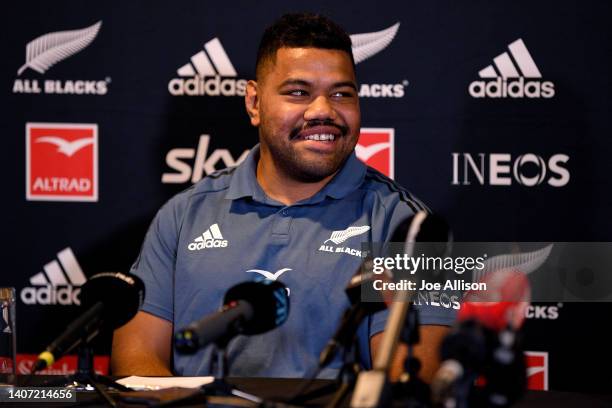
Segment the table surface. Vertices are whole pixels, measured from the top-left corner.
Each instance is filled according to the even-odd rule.
[[[612,407],[612,394],[606,395],[594,395],[569,392],[547,391],[527,391],[523,399],[517,403],[514,407],[525,408],[548,407],[571,408]],[[229,378],[229,382],[242,391],[267,398],[292,396],[303,382],[299,379],[254,378]],[[77,404],[41,403],[36,404],[20,403],[13,405],[24,408],[34,406],[52,407],[59,406],[86,406],[91,407],[106,406],[96,393],[90,392],[78,393]],[[62,376],[17,376],[16,386],[45,386],[48,381],[61,380]],[[322,406],[330,399],[330,395],[324,395],[310,401],[308,406]],[[322,380],[316,380],[310,389],[319,389],[333,382]],[[145,406],[141,403],[123,401],[118,405],[124,407],[130,407]],[[110,394],[116,399],[120,395],[114,392]],[[6,376],[0,376],[0,381],[6,381]]]

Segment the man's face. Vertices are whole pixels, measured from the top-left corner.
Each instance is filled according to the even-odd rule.
[[[262,166],[272,167],[286,177],[303,182],[317,182],[334,175],[354,148],[359,134],[360,114],[354,69],[348,54],[342,51],[313,48],[282,48],[277,51],[275,60],[266,61],[258,83],[251,82],[248,87],[247,104],[252,124],[259,127]],[[249,110],[249,95],[256,91],[256,96]]]

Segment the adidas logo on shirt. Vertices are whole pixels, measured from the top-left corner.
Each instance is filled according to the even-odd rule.
[[[228,246],[228,241],[224,239],[222,234],[217,223],[215,223],[208,228],[202,235],[195,238],[193,242],[188,245],[188,249],[192,251],[196,251],[201,250],[207,248],[224,248]]]
[[[37,304],[44,305],[80,305],[80,286],[86,282],[86,278],[72,250],[68,247],[57,253],[58,260],[54,260],[44,265],[43,270],[30,278],[31,287],[26,287],[22,289],[20,296],[23,303],[31,305]]]
[[[469,93],[473,98],[552,98],[555,94],[554,84],[550,81],[541,81],[542,75],[521,38],[508,45],[509,52],[504,52],[493,59],[493,63],[479,71],[479,77],[485,80],[473,81],[469,86]]]
[[[246,88],[247,79],[235,79],[237,73],[235,69],[218,38],[215,38],[204,44],[204,50],[199,51],[191,57],[190,62],[180,67],[177,71],[179,78],[175,78],[171,79],[168,85],[168,89],[171,94],[175,96],[199,96],[203,95],[214,96],[244,96]]]

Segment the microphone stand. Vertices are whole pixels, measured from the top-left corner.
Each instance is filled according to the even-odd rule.
[[[356,343],[358,327],[366,316],[377,311],[378,307],[364,303],[359,300],[352,304],[350,308],[346,309],[335,337],[337,340],[328,343],[320,355],[319,364],[315,373],[309,379],[288,402],[292,404],[302,405],[311,400],[334,392],[332,399],[325,407],[330,408],[336,408],[342,405],[345,398],[354,385],[360,372],[358,350]],[[342,365],[334,382],[310,391],[306,391],[312,384],[318,373],[332,361],[339,349],[342,349]]]
[[[421,366],[420,360],[414,356],[414,345],[420,342],[419,328],[420,326],[418,310],[414,307],[410,307],[407,312],[405,324],[400,335],[400,340],[406,344],[408,349],[407,356],[404,362],[404,373],[400,378],[399,382],[393,386],[393,397],[408,398],[402,402],[402,405],[408,407],[431,407],[430,394],[430,389],[428,385],[418,377]]]
[[[346,347],[343,353],[343,364],[333,385],[338,388],[337,389],[333,396],[332,400],[326,405],[326,408],[337,408],[343,405],[344,400],[356,382],[360,369],[357,363],[357,348],[355,342],[355,336],[350,345]]]
[[[156,405],[158,407],[163,407],[184,406],[191,403],[200,401],[202,398],[206,399],[209,397],[234,397],[250,401],[256,404],[263,404],[265,401],[261,398],[256,396],[239,390],[226,381],[228,374],[228,369],[227,346],[229,342],[233,337],[235,333],[233,333],[223,336],[215,342],[210,367],[210,372],[214,374],[214,380],[210,383],[201,386],[196,393],[183,397],[167,401]]]
[[[106,376],[97,374],[94,369],[94,353],[90,343],[93,338],[99,333],[97,331],[88,336],[84,336],[81,341],[77,349],[78,356],[77,365],[77,369],[74,374],[68,375],[62,378],[44,382],[46,386],[56,386],[61,385],[80,391],[87,390],[88,385],[94,388],[97,393],[103,398],[108,405],[114,408],[118,405],[109,394],[105,388],[111,387],[123,392],[132,391],[131,389],[120,384]]]

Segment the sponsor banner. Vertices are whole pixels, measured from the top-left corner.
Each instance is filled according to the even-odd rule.
[[[525,318],[531,320],[556,320],[560,318],[560,313],[563,307],[564,303],[559,303],[555,305],[536,305],[532,304],[527,307],[525,313]]]
[[[524,351],[524,355],[525,361],[527,382],[526,386],[528,390],[543,391],[549,391],[548,382],[548,352]],[[486,379],[481,376],[476,380],[475,385],[483,387],[486,385]]]
[[[74,305],[80,305],[80,287],[86,282],[86,278],[71,248],[68,247],[57,253],[57,259],[51,261],[43,266],[43,270],[30,277],[29,282],[31,286],[23,288],[20,293],[20,297],[22,302],[27,305],[61,305],[65,306]]]
[[[81,29],[57,31],[42,35],[27,43],[25,53],[25,62],[17,71],[18,77],[14,81],[12,90],[14,94],[59,94],[82,95],[106,95],[111,79],[107,77],[103,80],[59,79],[40,79],[39,76],[44,74],[55,65],[87,48],[96,38],[101,28],[102,20],[92,25]],[[29,78],[30,70],[37,73],[36,78]]]
[[[508,45],[509,52],[504,52],[493,59],[494,63],[480,70],[478,75],[482,80],[473,81],[469,86],[469,92],[472,97],[478,98],[552,98],[555,94],[554,82],[549,81],[543,81],[540,71],[522,39],[520,38]]]
[[[30,201],[98,201],[98,124],[70,123],[26,123],[26,199]]]
[[[379,171],[393,180],[395,171],[394,164],[394,128],[361,128],[360,135],[355,150],[357,157],[365,163]]]
[[[211,136],[203,133],[199,138],[197,148],[174,148],[167,152],[165,159],[166,165],[169,170],[163,173],[161,178],[162,184],[196,183],[204,177],[218,170],[225,168],[239,165],[248,155],[250,149],[244,149],[239,156],[234,156],[227,148],[210,149]],[[392,179],[394,175],[394,128],[362,128],[355,151],[358,158]]]
[[[169,81],[168,86],[169,93],[174,96],[245,96],[247,79],[238,78],[238,74],[219,38],[215,37],[203,45],[203,49],[193,54],[188,62],[177,69],[176,76]],[[354,34],[350,35],[354,60],[357,64],[377,54],[389,46],[395,37],[400,26],[399,22],[387,28],[376,32]],[[358,93],[360,97],[369,98],[402,98],[405,94],[405,89],[410,83],[406,80],[396,83],[364,83],[360,85]]]
[[[75,355],[66,355],[49,367],[38,372],[39,375],[68,375],[76,373],[78,362],[78,357]],[[26,375],[30,374],[34,364],[38,359],[38,355],[34,354],[17,354],[17,375]],[[108,375],[109,371],[110,357],[107,355],[94,356],[93,368],[95,372],[100,375]]]
[[[238,158],[234,158],[228,149],[216,149],[209,154],[210,135],[202,134],[199,139],[198,145],[196,149],[190,148],[176,148],[169,151],[166,156],[166,165],[174,171],[162,173],[161,183],[167,184],[186,183],[188,182],[195,183],[204,177],[216,171],[224,168],[238,165],[244,160],[251,149],[245,149]]]
[[[532,153],[527,153],[516,155],[509,153],[478,153],[452,152],[452,176],[451,185],[458,186],[478,185],[485,186],[509,186],[516,185],[527,187],[548,186],[557,188],[564,187],[570,182],[571,177],[569,166],[570,156],[560,153],[547,156],[543,156]]]
[[[547,391],[549,388],[549,361],[548,352],[525,351],[525,360],[527,371],[527,388],[530,390],[538,390]]]
[[[400,23],[398,22],[388,28],[374,32],[355,34],[350,35],[352,46],[353,57],[356,65],[367,59],[377,54],[389,46],[395,37],[399,29]],[[405,88],[410,84],[406,79],[398,83],[361,83],[359,89],[359,97],[364,98],[402,98],[405,94]]]
[[[218,37],[204,43],[203,49],[191,56],[190,61],[177,69],[177,76],[168,82],[168,90],[171,95],[176,96],[245,96],[247,79],[237,79],[237,73]]]

